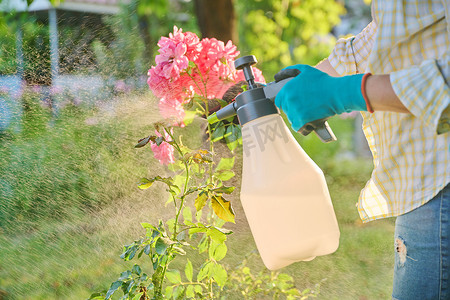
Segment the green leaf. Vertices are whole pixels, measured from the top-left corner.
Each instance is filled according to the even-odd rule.
[[[139,143],[134,146],[135,148],[139,148],[143,147],[148,144],[151,140],[151,136],[148,136],[148,137],[141,139],[137,142]]]
[[[137,294],[131,299],[134,300],[140,300],[141,296],[142,298],[143,292],[141,292]]]
[[[188,287],[187,285],[186,292],[186,297],[189,298],[193,298],[195,297],[194,286],[195,285],[189,285]]]
[[[219,244],[222,243],[224,243],[226,240],[227,239],[226,234],[223,233],[216,228],[209,228],[207,232],[207,236],[208,236],[215,242]]]
[[[214,192],[219,193],[231,194],[235,189],[236,188],[232,186],[230,187],[223,186],[213,190]]]
[[[139,188],[142,189],[146,189],[152,186],[152,185],[155,181],[159,181],[164,183],[171,188],[172,188],[176,187],[174,186],[172,178],[164,178],[159,176],[155,176],[155,177],[150,179],[144,178],[141,179],[138,185]]]
[[[167,286],[165,290],[165,298],[170,299],[172,298],[174,287],[172,286]]]
[[[235,175],[236,174],[232,171],[224,171],[216,175],[217,178],[223,181],[226,181],[234,177]]]
[[[199,211],[198,210],[195,216],[197,221],[199,222],[201,220],[202,216],[202,210]]]
[[[192,212],[190,207],[186,206],[183,210],[183,217],[185,221],[190,221],[188,222],[192,223]]]
[[[216,195],[211,198],[212,207],[216,215],[221,219],[225,221],[235,223],[235,215],[234,211],[231,206],[231,203],[223,198],[224,197]]]
[[[224,138],[224,135],[226,131],[226,128],[222,122],[221,121],[220,125],[218,124],[212,134],[211,137],[212,142],[216,142]]]
[[[137,275],[141,275],[142,271],[142,270],[139,265],[135,264],[132,268],[131,272]]]
[[[149,244],[147,244],[144,249],[143,252],[147,255],[149,255],[151,252],[151,245]]]
[[[150,229],[157,230],[157,228],[153,225],[149,223],[145,222],[141,222],[143,223],[140,223],[143,228],[146,229]]]
[[[227,251],[227,247],[225,243],[218,244],[213,242],[209,249],[209,256],[215,260],[218,261],[222,260],[226,255]]]
[[[199,253],[201,253],[205,252],[208,248],[208,240],[205,235],[204,235],[198,245],[198,249]],[[210,229],[207,230],[207,235],[209,236]],[[225,238],[226,240],[226,237]]]
[[[181,283],[181,276],[179,270],[175,269],[173,270],[167,270],[166,273],[166,277],[171,283],[176,284]]]
[[[183,120],[183,121],[186,126],[191,124],[197,115],[197,113],[195,111],[191,110],[185,110],[185,116]],[[193,102],[194,101],[190,101],[189,103],[192,107]]]
[[[153,184],[154,180],[150,180],[146,178],[142,178],[139,183],[138,186],[139,189],[146,189],[150,188]]]
[[[218,264],[214,264],[212,270],[212,276],[219,286],[222,287],[226,284],[228,278],[227,276],[227,272],[222,266]]]
[[[91,294],[91,295],[88,300],[101,300],[105,299],[105,295],[106,291],[102,292],[99,292]],[[1,4],[1,0],[0,2]]]
[[[122,286],[122,290],[124,294],[125,295],[129,293],[131,289],[135,286],[135,284],[134,280],[129,280],[131,281],[123,282]]]
[[[240,138],[241,138],[241,133],[240,129],[236,125],[232,124],[227,128],[227,131],[225,135],[225,138],[228,148],[232,151],[238,146]]]
[[[119,276],[118,280],[122,281],[126,279],[131,278],[131,271],[127,270],[127,271],[121,273],[120,278]]]
[[[186,277],[188,280],[188,281],[192,282],[193,278],[193,266],[190,260],[188,258],[187,261],[185,268],[185,273]]]
[[[170,219],[166,221],[166,224],[170,233],[171,232],[173,233],[175,229],[175,219]]]
[[[200,281],[204,279],[205,278],[210,278],[211,276],[211,275],[213,264],[213,263],[209,261],[205,263],[200,270],[197,276],[197,281]]]
[[[195,285],[194,288],[195,293],[199,294],[200,295],[204,294],[203,293],[203,289],[201,285]]]
[[[216,173],[218,171],[226,170],[230,170],[233,168],[235,161],[235,157],[230,157],[232,158],[221,158],[216,169]]]
[[[195,200],[194,204],[197,211],[203,210],[201,209],[205,206],[207,199],[208,201],[208,193],[204,191],[203,191],[201,192],[200,192]]]
[[[179,299],[184,299],[184,297],[185,287],[183,286],[179,286],[174,289],[173,298],[178,300]]]
[[[112,295],[113,295],[116,290],[120,288],[123,282],[124,281],[116,281],[112,283],[106,295],[105,300],[110,299]]]
[[[214,228],[220,232],[226,235],[229,235],[233,233],[233,231],[222,227],[218,228],[220,227],[215,226]]]
[[[175,242],[172,241],[168,238],[164,237],[160,237],[156,242],[155,247],[156,253],[160,255],[166,254],[165,253],[166,251],[169,246]]]

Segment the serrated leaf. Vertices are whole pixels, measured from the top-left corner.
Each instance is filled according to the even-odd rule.
[[[194,288],[195,293],[199,294],[200,295],[204,294],[203,293],[203,289],[201,285],[195,285]]]
[[[194,202],[195,207],[197,211],[203,210],[202,209],[205,205],[208,199],[208,193],[204,191],[200,192]]]
[[[207,240],[206,235],[204,235],[199,243],[197,247],[198,247],[199,254],[200,253],[202,253],[206,251],[208,247],[208,238]],[[207,235],[210,235],[208,234],[210,230],[209,229],[205,232],[207,232]]]
[[[141,296],[142,298],[143,292],[141,292],[137,294],[131,299],[134,300],[140,300]]]
[[[220,243],[222,244],[214,244],[210,246],[209,252],[209,256],[215,260],[218,261],[222,260],[226,255],[227,251],[227,247],[225,243]]]
[[[173,270],[167,270],[166,273],[166,277],[171,283],[176,284],[181,283],[181,276],[179,270],[175,269]]]
[[[171,232],[173,233],[175,229],[175,219],[170,219],[166,221],[166,224],[170,233]]]
[[[155,180],[150,180],[146,178],[142,178],[139,183],[138,186],[139,189],[147,189],[151,187],[153,185],[154,181]]]
[[[169,246],[175,242],[171,241],[169,238],[163,237],[161,237],[156,241],[155,246],[155,250],[157,254],[162,255],[164,254]]]
[[[134,281],[135,280],[131,280],[127,282],[123,282],[122,286],[122,290],[124,294],[125,295],[129,293],[131,289],[135,286]]]
[[[228,278],[227,273],[227,272],[222,266],[218,264],[214,264],[212,268],[212,276],[213,278],[220,287],[223,287],[226,283]]]
[[[137,275],[141,275],[142,271],[142,270],[139,265],[135,264],[132,268],[131,272]]]
[[[150,229],[157,230],[157,228],[153,225],[149,223],[145,222],[142,222],[140,223],[143,228],[146,229]]]
[[[127,271],[122,272],[119,278],[117,279],[121,281],[122,281],[126,279],[131,278],[131,271],[127,270]]]
[[[185,111],[185,116],[183,120],[183,121],[186,126],[190,125],[196,117],[197,115],[196,111],[195,111],[188,109],[186,110]],[[192,106],[190,107],[192,108],[194,101],[189,101],[188,105]]]
[[[179,286],[174,289],[174,291],[173,298],[178,300],[179,299],[184,299],[183,294],[184,296],[185,287],[183,286]]]
[[[87,299],[90,300],[98,300],[102,299],[101,300],[105,299],[105,295],[103,295],[107,292],[106,291],[104,292],[99,292],[91,294],[91,296]]]
[[[226,234],[223,233],[216,228],[209,228],[207,232],[207,236],[208,236],[215,242],[219,244],[224,243],[226,240],[227,239]]]
[[[216,189],[214,189],[214,192],[219,193],[231,194],[235,189],[236,188],[232,186],[230,187],[223,186],[221,187],[220,187]]]
[[[105,300],[110,299],[112,295],[113,295],[116,290],[120,288],[123,282],[124,281],[116,281],[112,283],[107,293],[106,294]]]
[[[227,130],[224,136],[228,147],[229,148],[231,152],[232,151],[238,146],[240,138],[241,138],[241,133],[240,129],[236,125],[232,124],[227,128]]]
[[[212,207],[216,215],[221,219],[225,221],[235,223],[235,214],[230,202],[224,199],[222,196],[214,195],[211,199]]]
[[[185,275],[188,280],[188,281],[192,282],[193,278],[193,266],[190,260],[188,258],[185,268]]]
[[[148,144],[151,140],[151,136],[148,136],[148,137],[138,140],[138,144],[137,144],[133,147],[138,148],[139,148],[143,147]]]
[[[194,287],[193,285],[189,285],[188,287],[187,285],[186,292],[186,297],[189,298],[194,298],[195,296]]]
[[[147,245],[146,245],[143,251],[146,255],[148,255],[152,252],[150,251],[151,249],[151,245],[149,244]]]
[[[216,172],[224,170],[230,170],[233,168],[235,161],[235,157],[230,157],[232,158],[221,158],[221,159],[218,164],[216,170]]]
[[[200,270],[197,276],[197,281],[200,281],[204,279],[205,278],[209,278],[211,277],[212,267],[213,264],[209,261],[205,263]]]
[[[212,142],[216,142],[224,138],[224,135],[226,131],[226,127],[222,124],[224,123],[220,123],[220,125],[216,126],[216,127],[211,136],[211,138]]]
[[[165,290],[165,298],[170,299],[172,298],[174,287],[172,286],[167,286]]]
[[[223,181],[227,181],[235,176],[235,173],[232,171],[224,171],[216,175],[217,178]]]

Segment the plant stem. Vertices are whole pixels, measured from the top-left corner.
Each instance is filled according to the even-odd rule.
[[[184,187],[183,194],[180,199],[181,200],[180,203],[179,208],[176,215],[174,226],[173,238],[171,239],[175,240],[177,235],[177,226],[179,217],[183,208],[186,197],[187,188],[189,183],[189,175],[190,177],[189,170],[189,166],[187,161],[184,162],[184,163],[186,174],[186,178]]]
[[[208,121],[207,123],[207,125],[209,140],[209,150],[212,156],[212,161],[214,160],[214,149],[212,140],[211,135],[212,135],[211,130],[211,125]],[[213,173],[212,166],[213,163],[211,162],[209,165],[209,183],[212,184],[212,177]],[[205,115],[207,119],[209,115],[209,105],[208,100],[205,96],[206,99],[205,104]]]

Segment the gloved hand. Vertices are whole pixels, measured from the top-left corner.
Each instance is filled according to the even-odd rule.
[[[295,77],[284,86],[277,95],[275,99],[275,105],[285,112],[293,129],[297,131],[307,123],[346,112],[357,111],[367,111],[366,102],[362,94],[361,85],[364,74],[360,74],[340,77],[332,77],[325,73],[317,69],[307,65],[295,65],[285,69],[296,69],[300,70],[300,74]]]

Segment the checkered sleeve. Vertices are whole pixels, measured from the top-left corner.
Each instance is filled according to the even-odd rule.
[[[353,37],[346,38],[342,38],[338,40],[334,49],[328,58],[329,62],[340,76],[356,74],[365,72],[369,56],[373,45],[377,27],[376,23],[373,20],[369,25],[364,28],[360,33]]]
[[[404,105],[408,108],[411,113],[422,120],[428,126],[435,129],[438,135],[450,131],[450,89],[449,85],[450,81],[450,53],[448,50],[442,59],[434,60],[425,60],[420,65],[394,72],[390,75],[392,86],[396,94]]]

